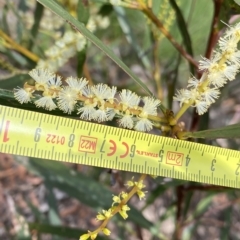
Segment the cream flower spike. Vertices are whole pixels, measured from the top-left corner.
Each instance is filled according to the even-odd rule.
[[[204,71],[201,79],[197,79],[193,77],[189,79],[187,89],[178,90],[174,98],[175,101],[180,101],[180,108],[185,104],[190,106],[195,107],[199,115],[203,114],[207,111],[211,104],[215,102],[219,97],[220,93],[219,88],[224,86],[227,82],[235,79],[236,75],[240,69],[240,52],[237,48],[237,45],[240,39],[240,22],[234,26],[230,26],[225,35],[219,41],[219,48],[213,52],[213,55],[210,60],[203,57],[199,62],[199,69]],[[184,112],[180,109],[178,117]]]
[[[68,114],[77,113],[81,119],[89,121],[93,120],[99,122],[111,121],[114,117],[118,118],[118,122],[121,127],[130,129],[134,129],[138,131],[150,131],[156,122],[160,122],[161,118],[157,116],[157,108],[160,103],[160,101],[151,97],[143,97],[142,100],[144,104],[143,107],[138,106],[142,98],[130,90],[124,89],[117,96],[117,89],[115,86],[111,87],[102,83],[92,86],[88,86],[88,81],[84,78],[68,77],[64,82],[68,85],[64,85],[61,76],[56,75],[45,69],[33,69],[29,74],[34,78],[35,82],[30,84],[26,83],[23,88],[18,88],[14,90],[14,97],[22,104],[31,102],[38,107],[44,108],[49,111],[55,110],[57,108]],[[206,93],[206,98],[208,98],[211,103],[212,100],[212,96]],[[34,97],[36,100],[32,101]]]

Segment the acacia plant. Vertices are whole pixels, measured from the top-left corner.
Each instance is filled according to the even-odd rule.
[[[222,108],[221,102],[226,96],[226,90],[234,86],[230,82],[236,79],[240,68],[240,52],[238,47],[240,39],[240,24],[236,15],[239,10],[238,4],[233,1],[222,1],[216,0],[192,4],[179,0],[162,1],[136,0],[85,1],[43,0],[34,1],[24,0],[19,1],[20,11],[16,12],[17,6],[9,2],[5,3],[6,9],[11,9],[15,15],[21,30],[20,33],[14,29],[8,29],[7,20],[0,28],[1,50],[0,64],[5,71],[0,84],[2,89],[9,82],[12,91],[1,89],[0,98],[9,101],[1,104],[64,116],[77,117],[81,120],[110,125],[139,131],[187,141],[196,141],[201,138],[214,145],[222,145],[218,141],[208,139],[229,138],[239,138],[239,116],[232,120],[233,126],[211,129],[211,120],[220,126],[221,122],[211,118],[211,112],[217,116],[217,110]],[[118,212],[125,221],[131,211],[130,203],[136,194],[139,199],[147,202],[146,207],[157,200],[158,192],[172,190],[177,200],[172,203],[175,207],[170,214],[175,215],[175,227],[171,234],[156,233],[157,227],[151,224],[151,235],[163,239],[183,239],[187,231],[193,239],[197,239],[197,223],[193,230],[188,227],[195,222],[201,224],[199,219],[211,202],[203,207],[197,205],[198,211],[194,212],[189,203],[195,199],[188,191],[201,190],[206,192],[202,199],[206,200],[215,189],[215,186],[198,185],[174,180],[175,186],[151,175],[148,181],[146,173],[127,181],[112,198],[112,205],[98,212],[95,219],[102,222],[94,229],[88,229],[80,236],[80,240],[95,239],[101,234],[110,235],[111,230],[108,224]],[[204,6],[207,6],[206,16],[193,11]],[[152,180],[156,188],[152,192],[147,187]],[[203,22],[202,27],[197,22],[197,17]],[[229,197],[227,189],[219,187]],[[230,142],[226,142],[227,146],[233,148]],[[139,239],[144,239],[140,230]],[[223,18],[223,11],[229,11]],[[230,14],[230,8],[234,10],[234,14]],[[113,66],[112,61],[118,64]],[[13,34],[14,30],[18,37]]]

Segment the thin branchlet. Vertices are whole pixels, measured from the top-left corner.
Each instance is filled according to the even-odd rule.
[[[128,214],[127,213],[130,209],[130,208],[127,204],[130,199],[136,194],[139,198],[141,200],[145,198],[146,191],[142,190],[146,187],[143,182],[147,175],[143,174],[138,180],[139,181],[134,181],[134,177],[133,179],[126,182],[128,183],[125,184],[127,188],[131,188],[132,189],[128,192],[122,192],[118,195],[113,195],[113,199],[112,197],[113,202],[111,207],[107,210],[103,210],[97,214],[96,219],[98,221],[103,221],[100,225],[96,230],[92,231],[87,231],[89,232],[80,236],[80,240],[85,240],[89,239],[94,240],[98,235],[98,234],[102,232],[106,235],[110,235],[111,233],[109,229],[107,227],[108,222],[110,221],[112,217],[119,213],[120,215],[124,220],[128,218]]]

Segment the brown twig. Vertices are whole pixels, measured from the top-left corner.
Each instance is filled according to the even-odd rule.
[[[184,197],[184,185],[181,185],[177,187],[176,192],[177,197],[177,201],[176,206],[177,204],[176,219],[176,226],[174,234],[174,239],[176,240],[180,240],[182,235],[183,228],[182,227],[182,208]]]
[[[182,56],[186,59],[197,68],[198,68],[198,64],[197,61],[194,60],[193,57],[188,54],[182,47],[173,37],[164,27],[162,23],[154,14],[151,10],[152,9],[146,8],[148,7],[143,7],[142,10],[143,13],[149,18],[164,35],[172,44],[179,52]]]
[[[139,240],[143,240],[144,239],[143,236],[141,227],[137,224],[135,224],[136,234]]]
[[[0,37],[6,42],[5,47],[7,47],[11,49],[13,49],[17,51],[30,59],[35,62],[38,62],[39,58],[39,57],[21,45],[16,42],[10,37],[1,30],[0,31]]]
[[[161,86],[161,76],[160,72],[161,72],[159,60],[158,54],[159,46],[159,42],[155,41],[154,43],[153,54],[154,63],[153,74],[153,78],[154,78],[157,89],[157,95],[159,100],[163,100],[163,88]]]
[[[90,86],[93,86],[94,84],[89,71],[87,64],[85,63],[83,66],[83,70],[84,74],[86,77],[88,81]]]
[[[218,25],[220,13],[221,7],[223,1],[221,0],[214,0],[214,15],[212,20],[211,31],[210,36],[209,34],[208,42],[206,50],[205,55],[206,58],[210,58],[211,56],[212,51],[214,47],[215,46],[219,36],[218,36],[219,34]]]
[[[211,27],[211,31],[208,40],[207,48],[206,49],[205,56],[206,58],[210,58],[214,47],[215,46],[218,39],[219,32],[218,28],[218,24],[219,20],[220,12],[222,4],[222,0],[213,0],[214,6],[214,12]],[[200,117],[196,112],[197,111],[194,111],[191,125],[190,130],[192,131],[196,131],[199,123]],[[200,78],[202,74],[200,71],[198,74],[198,78]]]
[[[183,219],[182,210],[185,193],[191,191],[200,191],[219,190],[225,190],[229,188],[225,187],[212,185],[202,185],[204,186],[198,185],[200,186],[191,185],[187,186],[181,185],[179,186],[178,186],[176,191],[177,196],[177,200],[176,223],[176,227],[174,235],[174,239],[177,240],[183,239],[182,238],[182,233],[185,227],[194,222],[202,216],[200,216],[192,220],[193,219],[184,222]]]

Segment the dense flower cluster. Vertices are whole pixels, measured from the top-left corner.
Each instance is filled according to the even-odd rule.
[[[85,47],[87,42],[84,36],[81,34],[77,32],[67,31],[63,36],[62,38],[56,41],[54,45],[45,51],[46,60],[40,59],[37,66],[39,68],[47,68],[52,71],[56,71],[68,61],[71,57],[75,56],[76,52],[83,50]]]
[[[240,52],[237,47],[240,39],[240,22],[234,26],[230,26],[226,33],[224,37],[220,38],[219,43],[219,47],[217,51],[215,51],[211,59],[204,58],[200,60],[199,69],[205,71],[200,80],[199,80],[194,77],[190,78],[188,81],[187,89],[182,89],[178,91],[174,99],[180,102],[180,107],[184,104],[190,105],[196,108],[197,111],[200,115],[206,112],[211,104],[214,103],[220,94],[219,88],[228,82],[234,80],[236,75],[239,71],[240,65]]]
[[[68,77],[66,80],[67,85],[63,87],[61,77],[54,74],[48,70],[40,69],[33,69],[29,74],[35,81],[35,85],[30,85],[26,82],[23,88],[18,88],[14,90],[14,97],[21,103],[35,102],[34,103],[37,107],[41,107],[50,111],[59,108],[64,112],[70,114],[74,111],[77,110],[80,115],[80,118],[86,120],[91,120],[99,122],[110,121],[115,117],[119,117],[119,125],[124,128],[134,129],[138,131],[150,131],[153,127],[153,121],[148,118],[151,116],[157,116],[157,108],[160,104],[160,101],[151,97],[147,97],[141,98],[129,90],[123,89],[119,94],[118,101],[115,97],[117,93],[116,86],[111,88],[105,84],[98,84],[90,87],[87,80],[83,78]],[[139,106],[141,99],[144,104],[142,108]]]
[[[147,175],[142,175],[138,181],[133,181],[133,179],[127,182],[126,186],[133,189],[128,193],[126,192],[122,192],[118,195],[113,195],[113,199],[112,197],[113,202],[112,207],[107,210],[102,210],[102,212],[99,212],[97,216],[96,217],[97,221],[103,221],[99,228],[92,232],[88,230],[88,233],[81,236],[79,240],[86,240],[90,238],[92,240],[96,239],[97,236],[99,232],[103,232],[106,236],[111,234],[111,232],[106,226],[109,221],[115,214],[119,213],[124,220],[128,217],[127,211],[131,210],[127,204],[127,203],[134,194],[137,194],[140,200],[145,197],[145,192],[142,191],[143,188],[145,188],[145,184],[143,184],[143,180],[146,176]]]
[[[65,23],[63,19],[56,15],[51,11],[46,8],[44,11],[43,16],[40,23],[40,28],[44,31],[58,32],[57,36],[60,36],[61,28]],[[90,31],[95,32],[97,28],[104,29],[108,27],[110,23],[110,19],[106,16],[102,16],[98,14],[99,10],[99,7],[95,4],[91,3],[92,5],[90,9],[91,10],[90,15],[88,22],[86,26]],[[22,18],[26,24],[27,29],[31,29],[34,23],[34,17],[32,13],[33,13],[36,6],[36,0],[27,0],[25,1],[26,7],[25,11],[19,10],[19,14]],[[78,6],[78,0],[58,0],[59,3],[67,9],[68,9],[71,14],[75,17],[76,17],[76,10]]]
[[[76,52],[79,52],[83,50],[87,45],[87,41],[86,39],[81,33],[77,32],[70,31],[66,31],[64,35],[55,42],[54,45],[49,48],[44,52],[45,54],[46,59],[41,59],[38,61],[37,68],[47,68],[52,71],[55,72],[66,63],[67,63],[70,58],[76,55]],[[88,22],[86,28],[93,32],[95,31],[97,27],[102,28],[106,28],[109,24],[109,19],[106,17],[102,17],[98,15],[97,15],[93,17],[90,17]]]
[[[157,16],[159,20],[167,31],[170,31],[171,26],[173,25],[176,19],[176,15],[174,10],[171,6],[171,5],[168,0],[162,0],[161,3],[160,9]],[[165,37],[163,33],[160,31],[158,29],[155,24],[154,25],[151,21],[147,21],[151,28],[151,30],[158,42],[162,41]],[[181,5],[181,1],[177,0],[178,7],[179,6]]]
[[[54,32],[54,33],[58,32],[58,34],[56,35],[60,35],[60,31],[59,30],[63,25],[66,22],[58,16],[54,14],[48,9],[44,9],[43,16],[40,22],[40,28],[45,31]],[[31,29],[33,26],[35,20],[34,19],[33,13],[36,6],[36,0],[27,0],[25,1],[26,7],[24,10],[24,12],[22,9],[18,9],[20,15],[27,29]]]
[[[40,22],[40,27],[43,32],[49,35],[54,35],[53,37],[55,41],[54,44],[44,51],[45,57],[38,61],[37,68],[47,68],[52,71],[55,72],[66,63],[67,63],[70,58],[76,55],[76,53],[84,49],[87,45],[87,41],[85,37],[78,32],[74,32],[70,30],[66,30],[66,31],[62,37],[62,30],[64,26],[65,22],[63,19],[56,15],[51,11],[47,9],[44,9],[43,16]],[[110,23],[109,17],[98,14],[99,10],[99,6],[94,3],[91,8],[91,12],[86,27],[89,31],[93,32],[99,29],[104,29],[108,27]],[[20,10],[20,15],[27,28],[31,29],[34,23],[34,19],[33,12],[36,4],[36,0],[27,0],[26,3],[27,8],[24,11]],[[76,17],[76,10],[78,5],[78,1],[74,0],[68,1],[63,0],[59,0],[60,4],[61,4],[68,9],[72,15]]]

